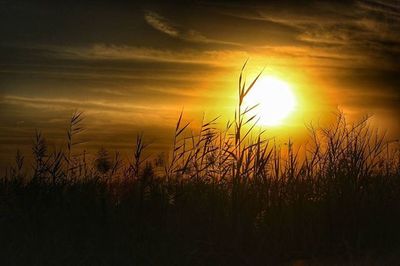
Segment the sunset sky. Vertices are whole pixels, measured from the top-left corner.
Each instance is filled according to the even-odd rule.
[[[221,126],[233,115],[239,73],[244,62],[249,59],[245,73],[249,80],[265,67],[263,74],[288,82],[297,98],[297,105],[293,113],[279,128],[289,135],[294,134],[306,123],[324,121],[337,107],[355,119],[367,114],[374,115],[372,121],[393,138],[400,136],[400,1],[259,1],[167,1],[100,1],[87,3],[81,1],[30,1],[0,0],[0,126],[1,162],[8,161],[18,148],[29,153],[35,128],[42,129],[50,144],[64,142],[69,116],[76,110],[84,111],[86,131],[82,138],[88,141],[86,147],[93,150],[103,144],[113,150],[127,150],[133,147],[136,133],[143,131],[153,150],[164,150],[171,141],[173,128],[181,110],[184,109],[186,120],[200,123],[204,112],[206,119],[221,115]],[[277,127],[270,132],[279,132]]]

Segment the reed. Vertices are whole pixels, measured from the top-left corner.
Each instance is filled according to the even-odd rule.
[[[72,115],[67,132],[67,147],[50,152],[40,131],[36,132],[33,147],[34,162],[31,178],[27,178],[30,170],[24,170],[24,156],[18,151],[8,176],[0,185],[0,194],[7,204],[2,206],[4,217],[0,220],[3,236],[1,251],[10,255],[6,258],[11,264],[20,263],[26,258],[38,256],[38,264],[44,265],[56,261],[60,264],[61,251],[72,256],[64,264],[85,264],[81,256],[72,255],[78,252],[91,259],[94,264],[100,260],[114,264],[183,265],[195,260],[201,265],[257,265],[286,263],[299,258],[311,261],[331,257],[343,258],[350,262],[356,258],[378,254],[377,261],[388,252],[399,250],[400,241],[400,154],[398,141],[388,141],[384,135],[369,125],[369,116],[350,124],[343,113],[337,112],[336,122],[325,128],[308,125],[309,141],[300,148],[291,140],[282,146],[264,132],[256,132],[257,117],[248,115],[258,106],[243,107],[244,100],[262,72],[247,87],[244,76],[245,63],[239,76],[238,101],[233,120],[220,130],[218,117],[203,121],[198,132],[193,132],[181,113],[176,124],[169,159],[156,165],[143,153],[147,147],[143,134],[138,134],[132,160],[124,161],[117,152],[113,158],[103,147],[92,161],[76,147],[83,142],[76,140],[82,130],[83,113],[76,112]],[[4,243],[21,247],[18,252]],[[71,238],[80,245],[73,247],[69,242]],[[43,249],[50,249],[50,253],[43,253]],[[162,167],[164,171],[157,171],[156,167]],[[57,240],[59,245],[50,244]],[[28,243],[28,248],[20,243]]]

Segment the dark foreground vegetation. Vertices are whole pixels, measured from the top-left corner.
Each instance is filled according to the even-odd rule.
[[[239,81],[239,104],[232,123],[228,123],[225,130],[216,129],[215,120],[204,122],[198,134],[190,134],[188,124],[184,124],[181,116],[177,124],[171,153],[167,160],[143,158],[144,143],[142,136],[138,136],[132,160],[124,161],[102,148],[93,159],[78,147],[82,116],[79,112],[73,115],[67,135],[66,149],[49,150],[42,135],[37,132],[33,147],[34,160],[32,172],[25,167],[23,155],[17,153],[15,163],[0,182],[0,248],[2,265],[397,265],[400,256],[396,255],[400,250],[400,158],[397,144],[386,141],[384,137],[368,126],[368,118],[352,125],[347,123],[343,115],[338,114],[337,121],[325,129],[310,127],[310,142],[301,148],[295,148],[292,142],[280,145],[254,131],[255,117],[247,117],[250,107],[240,106],[250,87],[246,88]]]

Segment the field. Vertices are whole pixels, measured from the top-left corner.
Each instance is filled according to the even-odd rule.
[[[24,164],[24,156],[18,151],[15,157],[15,164],[8,169],[0,184],[0,248],[4,265],[385,265],[392,265],[399,260],[400,242],[400,156],[398,143],[389,141],[380,133],[369,125],[368,117],[356,123],[348,123],[344,114],[338,112],[336,122],[325,128],[309,125],[309,142],[299,147],[289,140],[285,143],[277,143],[267,133],[256,130],[257,117],[247,115],[255,106],[245,108],[241,103],[257,80],[246,87],[240,77],[238,92],[238,103],[233,120],[220,130],[218,119],[204,121],[200,130],[194,134],[181,114],[177,123],[169,158],[148,159],[143,155],[147,147],[145,136],[138,134],[132,160],[126,161],[102,148],[93,159],[80,148],[79,134],[83,129],[84,114],[77,112],[72,116],[67,134],[65,147],[49,148],[43,135],[37,131],[32,149],[35,159],[32,167]]]

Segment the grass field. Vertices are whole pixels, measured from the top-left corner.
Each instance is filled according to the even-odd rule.
[[[400,156],[398,143],[386,140],[385,136],[369,126],[368,117],[356,123],[348,123],[344,115],[338,112],[336,121],[327,129],[309,125],[310,134],[308,144],[298,147],[290,141],[279,145],[266,133],[255,130],[258,117],[248,117],[251,108],[242,106],[243,101],[256,80],[248,87],[244,87],[241,75],[239,82],[238,103],[233,120],[223,129],[217,126],[218,120],[204,121],[200,131],[193,134],[181,115],[178,120],[169,158],[147,159],[143,154],[146,149],[145,137],[138,135],[132,160],[126,161],[102,148],[94,158],[86,155],[79,143],[79,134],[83,129],[83,114],[78,112],[71,117],[65,146],[50,151],[43,136],[38,130],[32,149],[34,157],[33,167],[24,164],[24,156],[18,152],[14,162],[0,182],[0,247],[3,265],[396,265],[400,244]]]

